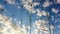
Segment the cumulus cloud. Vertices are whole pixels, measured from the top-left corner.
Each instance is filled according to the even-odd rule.
[[[41,20],[37,21],[39,20],[36,20],[35,23],[36,26],[40,26],[40,24]]]
[[[37,2],[33,2],[32,4],[32,0],[30,0],[30,3],[29,0],[21,0],[24,8],[25,8],[31,13],[36,13],[37,11],[37,14],[36,15],[40,17],[43,15],[46,16],[48,16],[48,13],[45,11],[40,11],[40,9],[36,9],[35,11],[34,6],[39,5],[39,3]],[[50,3],[49,1],[46,1],[44,5],[43,3],[43,6],[47,4],[47,6],[51,4]]]
[[[37,13],[36,15],[40,17],[42,16],[42,12],[38,9],[36,9]]]
[[[36,9],[37,14],[36,15],[40,17],[43,15],[44,16],[49,16],[49,13],[43,10],[41,11],[38,9]]]
[[[47,16],[49,16],[49,13],[43,10],[42,11],[42,15]]]
[[[38,34],[38,31],[40,30],[36,29],[34,30],[34,34]]]
[[[0,32],[2,32],[2,34],[22,34],[26,33],[25,25],[22,26],[24,27],[21,27],[17,24],[12,24],[12,20],[11,22],[12,18],[8,18],[7,16],[0,14],[0,23],[4,24],[5,26],[1,28],[0,27]],[[14,20],[16,20],[15,18]],[[1,24],[0,26],[2,26]],[[29,27],[28,26],[28,28],[29,28]],[[27,33],[28,33],[28,32],[27,31]]]
[[[12,18],[8,18],[7,16],[4,16],[4,15],[0,15],[0,19],[2,19],[1,23],[2,23],[8,27],[4,27],[3,31],[4,31],[3,34],[6,34],[7,33],[7,34],[26,34],[26,33],[29,34],[29,32],[26,32],[27,31],[26,28],[30,29],[30,26],[26,26],[22,24],[22,27],[20,27],[18,24],[20,24],[21,25],[21,22],[20,21],[18,21],[16,19],[14,19],[18,24],[12,24],[12,21],[11,20],[12,20]],[[39,9],[34,10],[34,6],[39,5],[39,3],[36,2],[32,3],[32,0],[22,0],[23,6],[24,6],[24,8],[26,8],[30,13],[36,13],[37,12],[37,14],[36,14],[37,16],[41,17],[43,14],[44,16],[48,16],[49,14],[46,11],[41,11]],[[43,32],[47,33],[48,28],[47,27],[44,28],[44,27],[40,27],[41,24],[47,22],[45,20],[39,20],[37,21],[36,19],[35,24],[33,24],[37,26],[37,29],[34,30],[36,32],[34,34],[38,34],[38,32],[39,30],[42,30]],[[6,0],[9,4],[15,4],[15,0]],[[10,29],[11,32],[10,33],[5,30]],[[17,6],[18,8],[20,8],[20,6]],[[47,6],[44,7],[47,7],[49,4],[47,4]],[[48,2],[47,2],[48,3]],[[30,3],[30,4],[29,3]],[[31,3],[32,3],[32,4]],[[33,4],[33,5],[32,4]],[[32,6],[31,5],[32,5]],[[1,29],[0,29],[1,30]]]
[[[35,29],[34,32],[37,33],[38,33],[39,29],[41,32],[39,33],[43,32],[47,34],[49,33],[49,31],[48,27],[47,27],[44,25],[43,28],[41,24],[44,24],[46,23],[46,20],[36,20],[34,25],[37,25],[35,27],[38,29],[36,30],[38,32],[35,32]]]
[[[15,0],[5,0],[5,2],[7,2],[9,4],[15,4]]]
[[[33,6],[39,5],[39,3],[37,2],[33,2]]]
[[[21,0],[24,8],[25,8],[31,13],[36,13],[36,10],[34,10],[34,6],[39,5],[39,3],[37,2],[33,2],[32,4],[32,0]]]
[[[59,10],[54,8],[52,8],[52,12],[57,14]]]
[[[47,7],[51,5],[52,3],[53,2],[46,1],[45,3],[44,1],[43,7]]]

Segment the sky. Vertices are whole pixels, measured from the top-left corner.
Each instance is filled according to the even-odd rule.
[[[60,32],[60,0],[0,0],[0,33],[2,34],[59,34]],[[1,33],[1,32],[2,32],[3,33]]]

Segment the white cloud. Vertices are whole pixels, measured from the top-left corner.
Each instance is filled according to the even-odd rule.
[[[22,26],[25,30],[25,25],[23,25]]]
[[[42,15],[47,16],[49,16],[49,13],[43,10],[42,13]]]
[[[36,13],[37,11],[33,9],[31,9],[31,13]]]
[[[38,9],[36,9],[37,13],[36,15],[40,17],[42,16],[42,12]]]
[[[25,9],[29,9],[28,10],[33,8],[29,5],[25,5],[23,6],[27,8]]]
[[[58,4],[60,4],[60,0],[56,0]]]
[[[0,6],[0,10],[4,9],[4,7],[1,3]]]
[[[27,1],[23,0],[25,1],[21,0],[24,8],[25,8],[31,13],[36,13],[36,10],[34,10],[34,6],[38,5],[40,3],[34,2],[33,4],[32,1],[33,0],[25,0]],[[30,5],[32,4],[32,6]]]
[[[27,26],[28,29],[30,29],[30,26]]]
[[[36,19],[35,24],[36,26],[40,26],[40,22],[37,20]]]
[[[58,25],[58,28],[60,28],[60,25]]]
[[[52,2],[46,1],[45,3],[44,1],[43,7],[47,7],[52,4]]]
[[[37,11],[37,14],[36,15],[40,17],[43,15],[45,16],[49,16],[47,15],[50,14],[44,11],[40,11],[39,9],[34,10],[34,6],[39,5],[39,3],[37,2],[32,3],[32,5],[33,6],[30,5],[31,3],[29,4],[30,3],[26,0],[26,1],[23,2],[22,0],[22,2],[24,7],[31,13],[36,13]],[[46,0],[45,4],[49,5],[51,4],[47,1]],[[32,2],[32,1],[31,0],[31,2]],[[50,4],[47,4],[48,3]]]
[[[19,9],[22,7],[18,6],[16,7]]]
[[[42,20],[42,23],[46,23],[46,20]]]
[[[38,2],[34,2],[33,5],[34,6],[39,5],[39,3]]]
[[[26,1],[32,3],[33,0],[28,0]]]
[[[5,1],[9,4],[15,4],[15,0],[7,0]]]
[[[46,16],[49,16],[49,13],[43,10],[41,11],[38,9],[36,9],[37,14],[35,15],[39,16],[37,18],[41,17],[42,15]]]
[[[53,29],[54,29],[54,25],[51,25],[50,28]]]
[[[21,21],[17,21],[18,24],[21,25]]]
[[[11,23],[12,21],[11,22],[12,18],[8,18],[8,17],[0,14],[0,19],[3,21],[0,21],[0,23],[4,24],[6,26],[2,27],[2,30],[0,27],[0,32],[4,33],[2,34],[7,34],[5,33],[10,34],[25,34],[26,32],[25,26],[24,24],[22,28],[17,24],[15,25],[14,23],[14,25]],[[30,28],[29,25],[28,28]],[[27,33],[29,34],[28,31]],[[15,20],[16,20],[16,19],[15,18]],[[13,28],[13,26],[14,26],[14,27]],[[22,29],[22,30],[21,31],[21,29]]]
[[[47,34],[49,34],[49,28],[44,25],[42,28],[41,24],[46,24],[45,23],[47,21],[43,20],[36,20],[34,24],[32,25],[36,25],[33,27],[36,27],[36,30],[34,30],[34,34],[38,34],[38,31],[40,31],[40,33],[43,32]],[[42,22],[43,22],[43,23],[42,23]]]
[[[58,10],[54,8],[52,8],[52,12],[53,12],[57,14],[59,10]]]
[[[40,30],[36,29],[35,29],[33,33],[36,34],[38,34],[38,31]]]

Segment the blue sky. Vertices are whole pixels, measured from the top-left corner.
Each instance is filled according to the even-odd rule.
[[[60,3],[56,3],[57,1],[55,2],[53,0],[49,0],[49,2],[52,2],[53,4],[50,4],[49,6],[46,7],[43,7],[43,5],[46,0],[34,0],[32,1],[32,4],[33,2],[38,2],[39,3],[39,5],[34,6],[34,10],[39,9],[40,11],[43,11],[43,10],[49,13],[49,16],[45,16],[44,15],[42,17],[38,17],[38,15],[36,15],[37,14],[37,12],[36,13],[30,13],[29,10],[27,8],[23,8],[23,3],[21,2],[21,0],[17,0],[15,1],[16,3],[15,4],[4,3],[5,2],[5,0],[0,0],[0,4],[2,4],[4,6],[4,10],[2,14],[10,18],[12,18],[12,22],[17,24],[17,21],[21,21],[22,18],[22,24],[26,26],[29,26],[30,23],[29,22],[30,21],[30,17],[31,17],[31,25],[32,27],[31,27],[31,30],[33,30],[34,28],[33,25],[35,23],[35,21],[40,19],[42,20],[42,19],[49,18],[49,23],[50,23],[50,26],[53,23],[55,25],[55,29],[54,29],[55,31],[54,31],[54,34],[59,34],[60,33],[60,28],[59,28],[60,26],[58,27],[58,25],[60,25]],[[57,9],[58,10],[58,13],[52,12],[52,8]],[[54,20],[52,20],[53,19],[52,16],[54,17]],[[19,6],[20,8],[16,7]],[[13,20],[16,19],[17,21]],[[28,15],[30,15],[29,17]],[[30,31],[33,32],[33,31]],[[56,10],[55,10],[56,11]],[[38,18],[37,17],[38,17]]]

